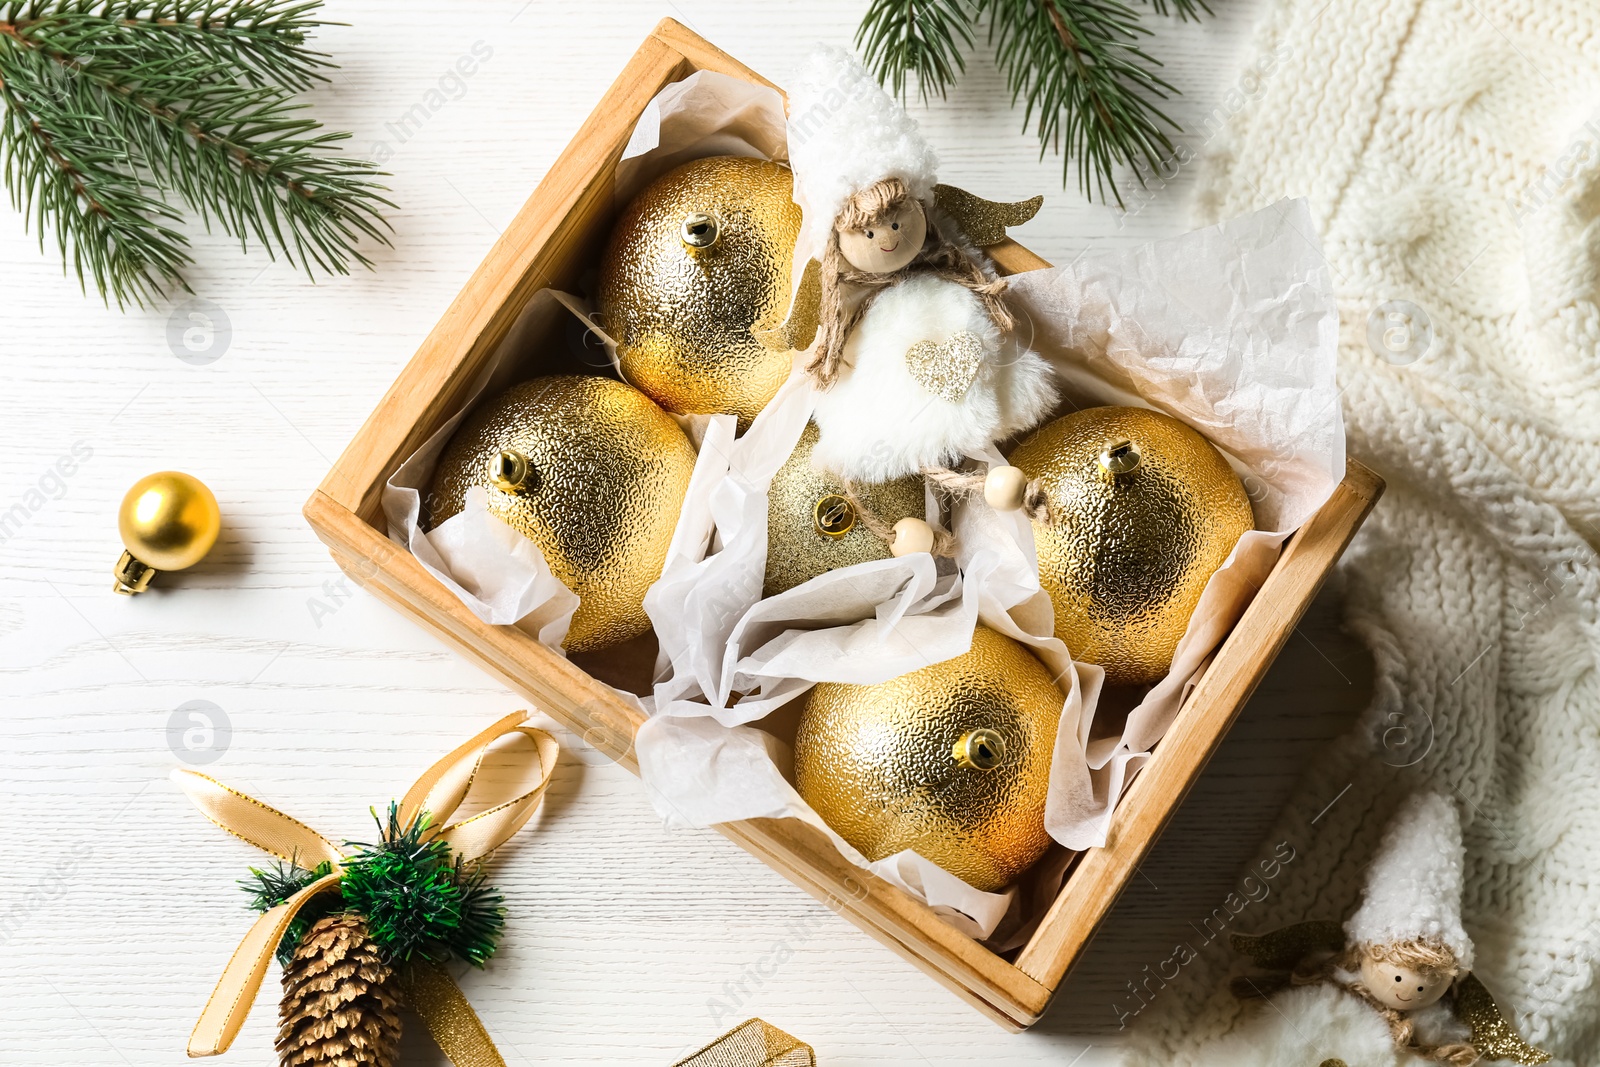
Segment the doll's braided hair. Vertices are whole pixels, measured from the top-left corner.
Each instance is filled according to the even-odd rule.
[[[854,326],[877,294],[915,274],[929,273],[967,288],[980,297],[990,318],[1003,333],[1011,330],[1015,321],[1001,298],[1007,283],[994,275],[978,257],[943,232],[924,205],[928,234],[920,252],[905,268],[880,274],[853,270],[840,252],[838,229],[863,229],[877,223],[913,198],[902,180],[888,177],[861,190],[848,199],[831,229],[821,263],[819,317],[816,345],[806,368],[819,388],[828,388],[837,378],[845,342]],[[867,294],[850,313],[845,310],[843,283],[867,289]]]

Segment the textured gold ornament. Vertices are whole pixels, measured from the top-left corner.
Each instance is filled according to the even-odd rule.
[[[114,570],[114,591],[130,596],[145,591],[156,572],[185,569],[197,563],[211,550],[221,531],[221,514],[214,495],[200,480],[182,472],[166,471],[146,476],[134,484],[124,497],[118,513],[118,527],[125,549]]]
[[[1204,437],[1180,421],[1157,412],[1127,407],[1098,407],[1072,413],[1043,426],[1015,449],[1009,462],[1043,483],[1058,524],[1034,527],[1041,582],[1055,607],[1055,631],[1076,659],[1104,666],[1109,684],[1150,684],[1163,677],[1206,583],[1254,521],[1249,499],[1226,460]]]
[[[763,596],[773,596],[831,570],[873,560],[890,558],[890,547],[862,521],[839,479],[811,464],[819,432],[814,424],[808,424],[789,459],[775,474],[768,489],[768,549]],[[884,483],[857,488],[857,498],[888,526],[906,516],[922,518],[927,511],[922,477],[914,475]]]
[[[791,263],[802,217],[793,201],[791,172],[779,163],[739,157],[712,157],[686,163],[653,182],[621,213],[603,258],[598,291],[598,310],[616,343],[624,376],[669,411],[685,414],[719,412],[735,414],[743,427],[765,406],[790,373],[791,353],[766,346],[751,331],[777,327],[789,303]]]
[[[968,653],[876,685],[818,684],[808,697],[796,740],[795,769],[798,791],[830,826],[872,861],[909,848],[983,891],[997,891],[1012,882],[1044,853],[1049,843],[1043,819],[1051,758],[1064,697],[1047,669],[1022,644],[979,625]]]
[[[696,458],[693,448],[675,421],[637,390],[608,378],[558,375],[524,382],[485,403],[462,424],[441,456],[435,472],[426,524],[430,529],[462,511],[468,489],[480,485],[488,491],[488,509],[538,545],[552,572],[581,599],[564,646],[573,652],[598,649],[635,637],[650,629],[641,601],[660,574]]]

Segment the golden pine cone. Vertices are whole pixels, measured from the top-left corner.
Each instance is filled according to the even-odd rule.
[[[276,1044],[281,1067],[396,1067],[402,1025],[399,1013],[401,998],[393,971],[383,960],[361,917],[342,913],[317,921],[301,940],[283,974],[279,1033]]]

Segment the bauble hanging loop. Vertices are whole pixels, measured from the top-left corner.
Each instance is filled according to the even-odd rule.
[[[208,554],[221,532],[221,513],[213,493],[198,479],[183,472],[165,471],[146,476],[133,485],[123,499],[118,515],[118,529],[125,548],[114,570],[114,591],[127,596],[145,592],[156,572],[181,570],[196,564]]]
[[[1114,481],[1131,476],[1141,465],[1143,457],[1138,445],[1132,440],[1125,438],[1119,438],[1107,442],[1101,450],[1097,458],[1100,467],[1105,476]]]
[[[702,250],[711,247],[719,240],[721,227],[716,216],[707,212],[697,211],[689,214],[684,220],[680,229],[680,239],[689,249]]]
[[[516,493],[528,488],[534,473],[532,466],[527,456],[521,452],[513,449],[504,449],[489,459],[489,475],[491,484],[496,488],[506,493]]]

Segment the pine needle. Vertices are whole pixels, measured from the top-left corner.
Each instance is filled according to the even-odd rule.
[[[248,249],[251,239],[309,273],[348,273],[351,264],[371,265],[357,247],[365,238],[388,243],[380,171],[337,151],[346,134],[325,132],[294,95],[324,79],[328,59],[304,46],[308,32],[317,26],[318,0],[240,0],[227,4],[184,0],[114,3],[103,0],[37,0],[0,9],[0,97],[7,111],[0,133],[0,161],[14,203],[40,231],[54,229],[65,264],[120,306],[148,303],[173,287],[187,288],[181,272],[190,262],[187,240],[171,226],[181,220],[173,200],[197,212],[209,230],[214,222]]]
[[[306,868],[293,861],[287,864],[280,862],[268,868],[250,868],[250,878],[241,880],[239,884],[251,897],[250,907],[259,913],[264,913],[284,903],[296,894],[330,873],[332,865],[325,861],[312,868]],[[290,922],[275,952],[279,963],[286,968],[292,959],[294,949],[316,921],[335,910],[337,898],[334,894],[323,894],[324,898],[306,903]]]
[[[960,50],[974,43],[969,23],[976,21],[971,0],[874,0],[856,34],[855,45],[863,51],[874,74],[898,97],[905,98],[908,73],[914,74],[922,101],[928,101],[931,91],[943,98],[958,73],[965,72],[965,62]]]
[[[1133,167],[1140,182],[1174,151],[1170,133],[1180,129],[1158,106],[1178,91],[1154,72],[1161,64],[1137,45],[1148,33],[1136,11],[1118,0],[872,0],[855,39],[870,69],[896,95],[904,98],[912,75],[924,100],[933,92],[942,96],[966,66],[962,50],[973,45],[975,28],[987,22],[987,37],[1016,104],[1024,105],[1024,127],[1034,125],[1043,153],[1053,149],[1063,156],[1063,181],[1075,162],[1085,197],[1123,201],[1113,180],[1116,165]],[[1149,0],[1158,13],[1198,18],[1206,0]]]
[[[1202,14],[1209,15],[1214,13],[1204,0],[1146,0],[1155,13],[1162,16],[1175,15],[1182,21],[1199,20]]]

